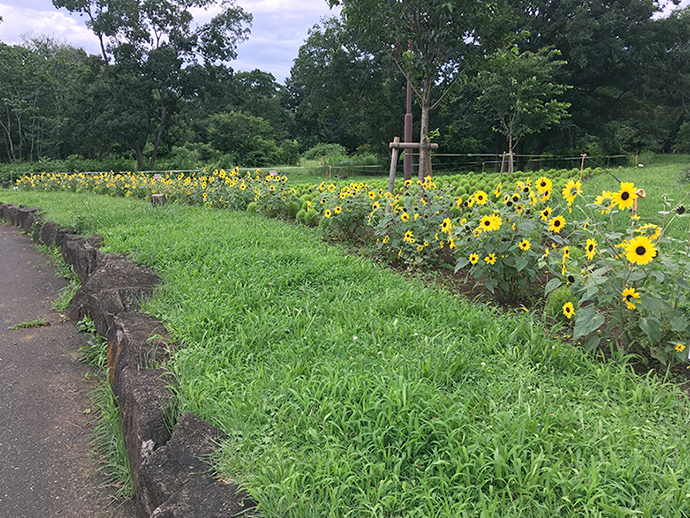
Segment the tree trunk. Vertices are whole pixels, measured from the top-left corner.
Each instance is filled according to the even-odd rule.
[[[511,174],[514,172],[514,167],[513,146],[513,136],[511,132],[509,135],[509,168],[508,173]]]
[[[135,145],[136,156],[137,162],[137,168],[140,172],[143,168],[143,155],[141,147],[138,141],[137,141]]]
[[[157,156],[157,152],[159,147],[160,141],[164,127],[166,114],[166,109],[165,105],[161,105],[161,114],[160,121],[154,144],[152,153],[151,158],[149,163],[149,167],[152,168],[156,160]]]
[[[428,147],[428,130],[429,108],[428,106],[422,106],[421,114],[420,131],[419,164],[419,169],[418,173],[420,181],[424,181],[424,177],[429,175],[428,168],[430,151]]]

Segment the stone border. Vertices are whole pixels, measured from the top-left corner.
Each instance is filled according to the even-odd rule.
[[[170,387],[174,381],[172,376],[164,367],[170,356],[169,336],[162,322],[149,315],[137,312],[139,303],[149,297],[162,282],[154,271],[137,265],[121,254],[105,254],[98,249],[104,241],[99,235],[86,238],[41,217],[39,208],[0,203],[0,217],[19,227],[37,243],[60,249],[63,259],[72,266],[82,282],[67,311],[67,316],[75,322],[89,314],[99,334],[108,339],[108,377],[118,402],[121,425],[134,482],[136,516],[142,518],[230,518],[250,515],[256,505],[249,495],[234,484],[216,480],[212,475],[212,468],[205,460],[217,446],[217,441],[224,437],[221,431],[191,413],[184,413],[173,426],[176,402]]]

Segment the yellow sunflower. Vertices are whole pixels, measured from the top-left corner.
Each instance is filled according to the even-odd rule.
[[[545,177],[540,177],[536,182],[537,191],[541,194],[542,194],[546,192],[550,192],[552,189],[552,182],[549,178]]]
[[[477,204],[484,205],[486,204],[488,200],[488,196],[487,195],[484,191],[480,190],[478,190],[478,191],[474,193],[474,198]]]
[[[632,310],[635,309],[636,305],[640,298],[640,294],[636,292],[635,288],[626,288],[622,293],[622,297],[628,308]]]
[[[634,202],[638,197],[633,182],[622,182],[620,191],[612,194],[613,203],[618,205],[619,209],[622,210],[630,209],[634,206]]]
[[[629,240],[625,248],[626,257],[630,262],[640,265],[644,265],[652,261],[657,254],[657,250],[648,237],[644,236],[638,236]]]
[[[575,314],[575,310],[572,302],[567,302],[562,306],[562,311],[565,317],[569,319],[571,319]]]
[[[407,212],[403,212],[400,217],[402,222],[406,222],[409,221],[410,217],[408,213]]]
[[[675,347],[675,351],[678,352],[683,352],[685,348],[685,345],[681,343],[677,343]]]
[[[541,211],[540,215],[540,219],[543,221],[548,221],[552,213],[552,209],[550,207],[546,207]]]
[[[521,250],[525,251],[529,250],[529,249],[531,245],[529,241],[525,238],[520,242],[519,247]]]
[[[342,212],[342,208],[340,206],[336,206],[334,209],[334,213],[337,215],[341,213]]]
[[[565,218],[561,215],[552,218],[549,222],[549,230],[553,232],[558,233],[563,229],[566,223]]]
[[[579,193],[581,195],[581,183],[578,179],[577,183],[574,179],[569,179],[562,190],[563,197],[567,201],[570,206]]]
[[[330,218],[332,214],[332,212],[328,209],[327,208],[324,212],[324,217],[326,218]]]
[[[494,265],[497,259],[495,254],[493,252],[486,257],[485,256],[484,260],[487,264]]]
[[[486,215],[481,218],[479,226],[480,231],[493,231],[497,230],[501,227],[502,221],[501,217],[495,214]]]
[[[469,257],[469,261],[472,265],[476,265],[479,260],[479,258],[478,254],[474,253],[472,253]]]
[[[586,256],[588,260],[592,260],[594,257],[596,253],[596,248],[597,244],[596,240],[592,238],[588,238],[586,242]]]
[[[451,218],[445,218],[442,223],[441,226],[441,231],[445,233],[449,233],[452,229],[452,223],[450,219]]]

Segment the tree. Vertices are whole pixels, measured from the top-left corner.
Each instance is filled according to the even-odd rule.
[[[438,106],[458,82],[465,77],[473,62],[492,50],[507,36],[507,10],[502,10],[497,2],[486,2],[482,0],[462,0],[458,1],[438,0],[330,0],[331,6],[342,5],[346,23],[359,33],[363,42],[373,49],[386,51],[400,72],[411,81],[412,88],[421,109],[420,134],[420,178],[430,172],[430,153],[428,138],[429,112]],[[407,51],[408,41],[412,51]]]
[[[475,81],[481,93],[479,100],[489,112],[495,115],[499,125],[493,129],[499,132],[507,139],[509,154],[509,173],[513,172],[513,163],[514,150],[521,138],[528,134],[537,133],[567,116],[567,109],[571,104],[555,100],[556,96],[561,94],[569,88],[553,82],[554,71],[567,63],[561,60],[554,60],[560,53],[554,50],[542,49],[534,53],[527,51],[521,52],[514,46],[509,52],[498,55],[486,70],[480,72]]]
[[[149,166],[155,164],[161,140],[170,113],[174,111],[181,94],[184,78],[188,68],[196,64],[212,65],[236,58],[236,46],[248,36],[251,16],[231,0],[223,1],[224,10],[209,22],[195,29],[190,26],[193,20],[189,10],[193,8],[208,8],[216,4],[216,0],[53,0],[53,4],[88,17],[87,25],[99,37],[104,60],[108,63],[113,62],[122,73],[137,75],[151,87],[157,113],[155,122],[150,125],[153,146]],[[142,167],[142,155],[137,148],[138,166]],[[142,128],[147,125],[144,120],[137,125]],[[141,117],[149,115],[145,111]]]
[[[391,74],[390,63],[383,51],[369,52],[362,49],[354,34],[342,21],[335,18],[328,18],[313,26],[299,51],[286,84],[285,105],[295,114],[295,133],[308,148],[320,142],[338,143],[351,150],[365,144],[375,149],[387,152],[391,136],[400,131],[404,108],[404,79],[396,73]]]

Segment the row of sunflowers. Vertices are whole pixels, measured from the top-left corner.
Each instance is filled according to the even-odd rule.
[[[690,321],[688,313],[688,254],[668,253],[678,247],[667,235],[670,226],[681,224],[686,217],[683,208],[668,201],[668,210],[653,222],[645,222],[636,215],[637,200],[645,193],[628,182],[620,183],[619,191],[605,191],[589,200],[582,191],[581,171],[554,171],[553,178],[544,174],[533,181],[529,175],[516,175],[503,182],[482,175],[478,181],[449,177],[399,182],[392,193],[385,189],[383,182],[306,185],[291,185],[287,178],[274,171],[268,173],[218,170],[198,176],[119,173],[83,174],[45,174],[22,177],[19,188],[48,191],[92,192],[145,199],[153,194],[163,194],[171,202],[257,212],[273,217],[293,218],[310,226],[319,225],[330,239],[373,242],[388,259],[411,268],[450,267],[507,300],[525,300],[537,285],[548,298],[546,312],[572,326],[573,340],[581,340],[592,349],[608,342],[665,362],[686,361]]]

